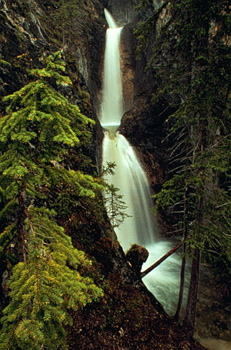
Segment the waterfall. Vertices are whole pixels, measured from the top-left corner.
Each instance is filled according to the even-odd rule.
[[[120,42],[120,35],[123,28],[117,28],[110,16],[110,20],[109,22],[114,28],[109,28],[106,33],[106,44],[104,66],[103,93],[103,100],[101,110],[100,122],[103,128],[115,132],[119,127],[123,112],[122,85],[120,73],[120,52],[119,48]]]
[[[108,162],[114,162],[116,166],[114,175],[107,175],[106,180],[120,190],[120,194],[123,195],[123,200],[127,206],[127,213],[130,217],[125,218],[124,222],[115,230],[118,238],[124,250],[126,250],[135,243],[144,245],[154,243],[154,234],[157,233],[157,225],[154,229],[154,218],[151,211],[152,203],[147,178],[142,168],[132,147],[123,135],[117,131],[120,125],[123,112],[123,106],[122,87],[120,65],[120,39],[122,28],[118,28],[112,17],[106,9],[105,14],[109,27],[106,33],[106,44],[104,62],[103,89],[103,98],[101,108],[100,121],[101,125],[105,130],[103,144],[103,166]]]
[[[115,187],[120,189],[120,192],[123,196],[123,200],[127,206],[127,213],[130,217],[125,218],[124,222],[115,230],[118,238],[124,250],[127,250],[131,245],[135,243],[143,245],[154,243],[153,220],[154,222],[150,209],[152,205],[147,179],[132,147],[123,135],[122,135],[117,132],[113,138],[111,138],[109,132],[105,132],[105,135],[103,143],[103,160],[104,164],[108,161],[116,163],[115,174],[113,175],[108,175],[106,179],[108,183],[112,183]]]
[[[171,249],[174,243],[160,240],[158,230],[158,225],[151,209],[153,205],[146,175],[137,157],[133,148],[126,139],[126,138],[117,131],[120,125],[123,114],[123,101],[120,62],[120,39],[122,28],[118,28],[114,20],[106,9],[105,14],[109,27],[106,34],[106,44],[104,60],[103,87],[101,110],[99,117],[100,123],[104,130],[103,151],[103,166],[108,162],[114,162],[116,166],[114,175],[107,175],[105,178],[109,184],[113,184],[120,192],[127,207],[126,211],[129,216],[124,221],[115,231],[118,239],[121,245],[125,251],[130,248],[131,244],[139,244],[147,248],[149,252],[149,256],[146,266],[150,265]],[[180,259],[175,256],[172,256],[163,263],[143,279],[147,287],[152,291],[155,296],[164,306],[167,312],[172,313],[175,309],[178,297],[180,268]]]

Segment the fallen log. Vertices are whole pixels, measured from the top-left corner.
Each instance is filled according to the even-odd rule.
[[[182,246],[183,242],[184,241],[180,241],[179,243],[168,252],[159,259],[153,264],[145,270],[140,274],[141,278],[145,277],[145,276],[158,266],[165,260],[175,252]]]

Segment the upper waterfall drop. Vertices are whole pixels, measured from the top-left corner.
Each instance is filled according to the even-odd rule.
[[[108,24],[109,28],[118,28],[117,24],[116,23],[111,15],[105,7],[104,11],[105,17]]]
[[[105,8],[105,13],[109,26],[106,33],[106,44],[104,60],[103,87],[103,92],[101,108],[100,119],[101,126],[105,129],[109,131],[112,137],[114,137],[115,132],[120,125],[121,120],[123,113],[123,104],[122,87],[120,67],[120,39],[122,27],[117,27],[115,22],[109,13]]]

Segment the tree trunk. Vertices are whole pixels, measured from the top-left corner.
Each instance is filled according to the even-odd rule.
[[[182,304],[183,299],[184,287],[185,277],[186,255],[186,251],[187,247],[185,242],[188,236],[188,226],[190,221],[189,218],[189,211],[190,213],[189,204],[189,187],[187,183],[188,178],[188,174],[185,180],[184,203],[184,207],[183,228],[183,242],[184,240],[183,249],[183,256],[181,265],[180,284],[179,296],[178,303],[176,311],[175,316],[176,321],[179,321]],[[188,138],[186,142],[186,163],[185,165],[187,173],[188,172],[189,167],[191,163],[190,156],[190,142],[189,142],[191,135],[191,131],[189,125],[189,123],[187,123],[187,136]],[[191,74],[190,77],[191,79]]]
[[[199,249],[195,249],[193,253],[192,263],[191,270],[191,276],[189,290],[187,303],[185,316],[183,326],[185,330],[189,337],[192,337],[193,335],[195,323],[196,311],[197,298],[199,281],[200,256],[200,251]]]
[[[186,249],[186,245],[184,242],[183,247],[183,255],[181,267],[180,283],[179,298],[177,307],[175,315],[175,320],[178,321],[179,321],[181,309],[183,298],[184,286],[185,274],[186,256],[185,258]]]

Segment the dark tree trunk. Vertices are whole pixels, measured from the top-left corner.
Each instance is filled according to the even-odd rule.
[[[200,258],[200,251],[199,249],[195,249],[193,253],[192,263],[191,270],[191,276],[189,290],[187,302],[186,311],[183,325],[185,330],[189,337],[192,337],[193,335],[195,323],[196,311],[197,298],[199,281]]]
[[[185,242],[188,236],[188,226],[190,221],[189,216],[189,211],[190,213],[189,206],[189,186],[187,185],[187,181],[188,177],[186,176],[185,184],[184,201],[184,207],[183,228],[183,242],[184,240],[183,249],[183,255],[181,267],[180,282],[180,286],[178,303],[176,311],[175,316],[176,321],[179,321],[181,310],[183,298],[185,277],[186,255],[186,252],[187,246]],[[186,168],[187,172],[191,163],[190,158],[190,146],[189,142],[190,138],[190,128],[188,123],[187,128],[187,132],[188,140],[186,144]]]
[[[186,245],[184,242],[183,247],[183,255],[181,267],[180,283],[179,298],[177,307],[176,311],[175,316],[176,321],[179,321],[181,309],[183,298],[184,288],[185,274],[186,256],[185,258],[186,249]]]

